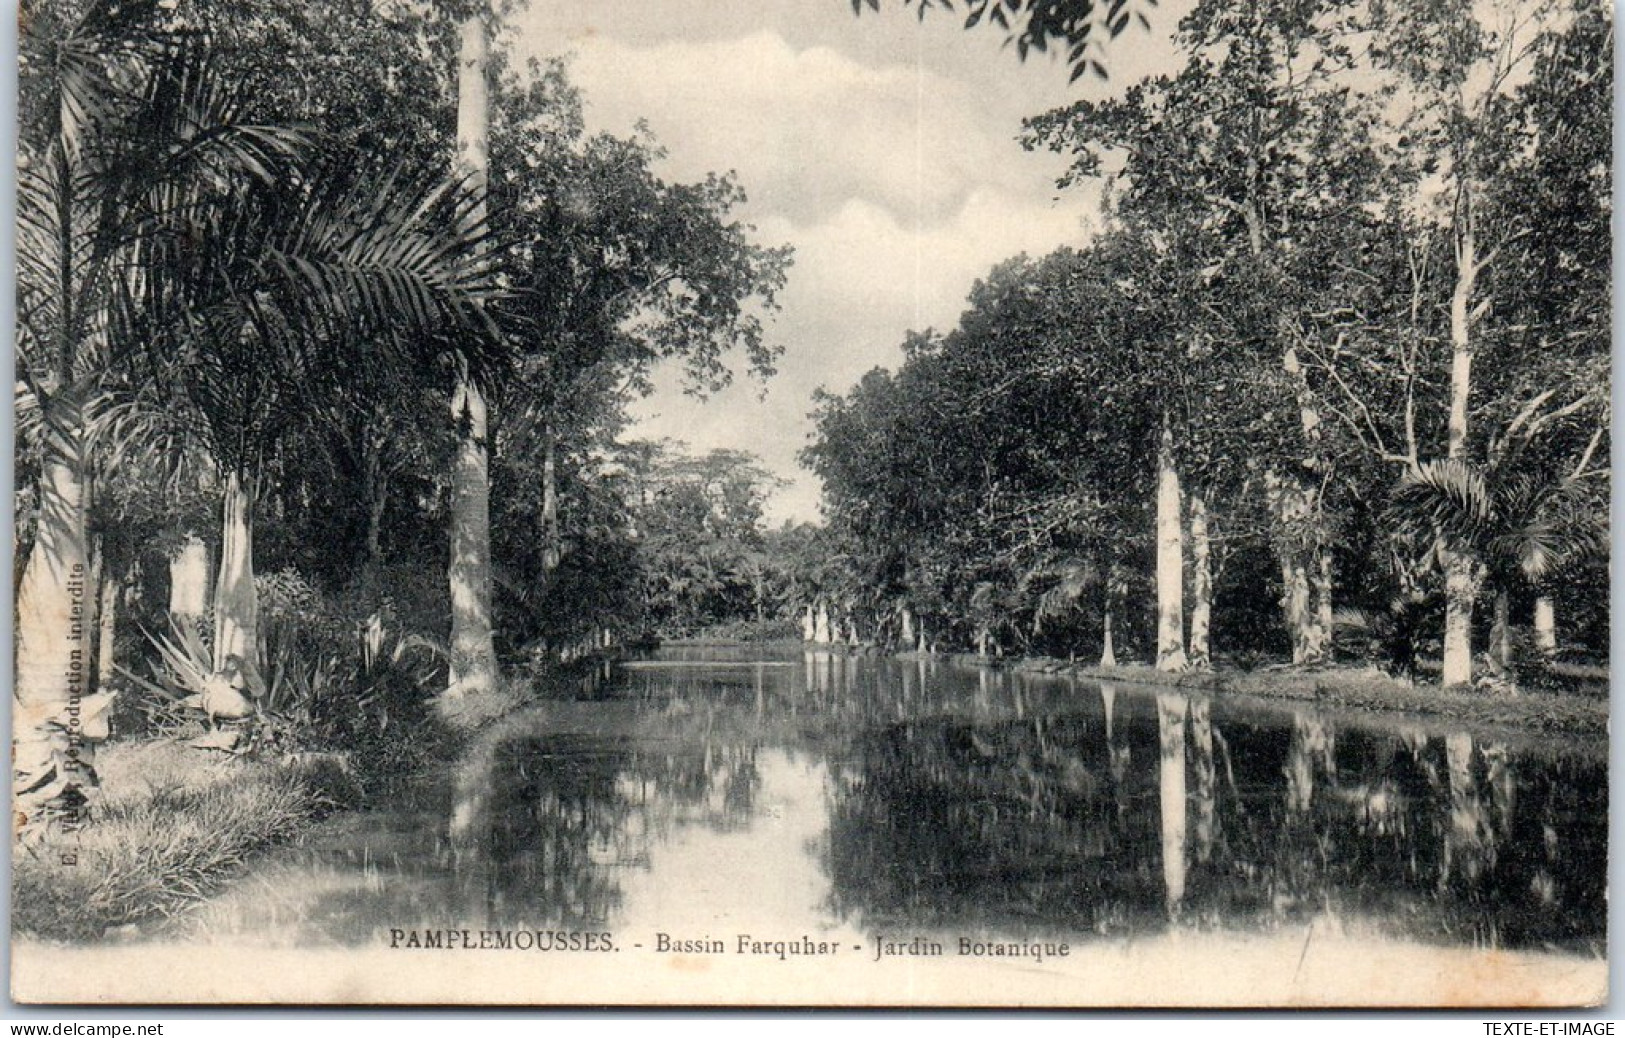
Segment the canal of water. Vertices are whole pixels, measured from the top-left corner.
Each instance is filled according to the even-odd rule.
[[[878,940],[1116,943],[1173,932],[1270,933],[1319,922],[1342,933],[1435,946],[1562,951],[1600,958],[1605,944],[1607,803],[1606,746],[1522,744],[1412,720],[1334,715],[1309,707],[955,664],[783,649],[672,648],[619,666],[572,701],[555,702],[492,733],[451,778],[397,804],[331,819],[300,844],[271,855],[231,890],[176,926],[196,938],[304,946],[387,945],[412,928],[506,928],[609,935],[623,947],[713,941],[788,932],[876,953]]]

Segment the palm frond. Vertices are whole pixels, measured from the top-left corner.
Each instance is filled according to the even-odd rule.
[[[1457,546],[1476,543],[1488,528],[1493,514],[1492,501],[1483,473],[1465,462],[1455,459],[1428,461],[1403,478],[1391,501],[1390,510],[1400,528],[1437,536]]]

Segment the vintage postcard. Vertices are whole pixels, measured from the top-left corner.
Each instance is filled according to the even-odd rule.
[[[1607,1003],[1613,9],[1589,0],[592,0],[20,0],[17,195],[11,997],[24,1004],[1012,1007],[1588,1007]]]

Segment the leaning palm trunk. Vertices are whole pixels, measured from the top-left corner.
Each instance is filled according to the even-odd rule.
[[[80,432],[78,408],[59,398],[51,404],[45,442],[46,453],[38,483],[38,514],[34,541],[24,568],[17,606],[14,700],[14,822],[24,827],[73,813],[94,783],[83,725],[89,666],[89,572],[85,509],[89,480]]]
[[[465,371],[452,396],[452,415],[457,427],[458,443],[452,478],[451,557],[447,568],[452,603],[451,658],[447,699],[494,692],[497,675],[492,628],[489,511],[488,422],[484,397],[472,378]],[[458,75],[458,151],[456,168],[477,200],[469,217],[483,223],[489,166],[488,36],[484,11],[476,11],[462,22]]]

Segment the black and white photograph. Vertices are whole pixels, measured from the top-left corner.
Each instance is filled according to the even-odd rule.
[[[1578,1010],[1608,1004],[1613,6],[1605,0],[18,0],[15,93],[11,998],[29,1005]]]

